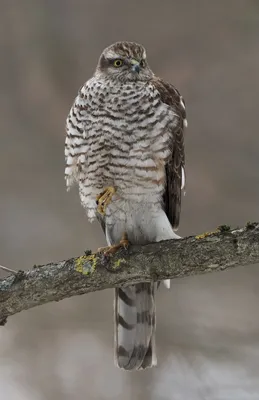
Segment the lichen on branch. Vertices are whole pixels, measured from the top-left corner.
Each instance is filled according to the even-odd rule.
[[[248,223],[244,228],[231,230],[227,225],[220,226],[215,231],[178,240],[173,240],[154,243],[143,246],[130,246],[127,250],[123,249],[108,257],[98,253],[92,254],[88,251],[82,256],[63,261],[50,263],[46,265],[38,266],[26,271],[18,271],[15,275],[11,269],[12,275],[0,281],[0,325],[4,325],[8,317],[24,310],[53,301],[59,301],[65,298],[104,289],[129,285],[141,282],[155,280],[172,279],[211,272],[220,271],[238,266],[259,263],[259,223]]]

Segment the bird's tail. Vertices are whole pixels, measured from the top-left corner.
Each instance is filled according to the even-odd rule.
[[[155,310],[154,283],[146,282],[122,288],[115,289],[115,362],[118,367],[127,370],[135,370],[144,369],[156,365],[155,336]]]

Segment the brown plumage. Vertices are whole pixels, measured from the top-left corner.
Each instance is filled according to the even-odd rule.
[[[154,78],[152,81],[154,85],[159,92],[163,102],[175,109],[178,119],[178,123],[175,128],[172,140],[172,150],[171,155],[165,166],[166,174],[166,185],[164,195],[165,210],[169,220],[173,227],[173,228],[177,229],[180,221],[181,203],[181,191],[185,185],[185,178],[184,174],[185,166],[184,135],[184,129],[187,125],[185,103],[182,97],[176,88],[172,85],[158,78]]]

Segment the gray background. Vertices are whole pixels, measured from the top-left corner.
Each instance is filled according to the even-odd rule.
[[[151,66],[155,72],[174,84],[184,96],[188,107],[189,128],[186,135],[187,171],[187,193],[184,199],[180,233],[184,236],[211,230],[220,224],[242,225],[251,220],[258,220],[258,164],[259,138],[258,134],[259,2],[235,0],[174,0],[91,0],[2,0],[0,18],[1,61],[0,66],[0,140],[0,263],[11,268],[29,268],[33,265],[80,255],[87,248],[95,249],[105,243],[99,225],[89,224],[80,205],[77,190],[66,193],[63,175],[64,165],[63,151],[65,118],[78,89],[91,75],[102,49],[116,40],[135,40],[146,46]],[[157,297],[158,326],[157,330],[158,368],[138,373],[126,373],[113,367],[113,334],[112,289],[50,304],[11,317],[6,326],[0,329],[0,382],[1,398],[11,400],[151,399],[162,400],[208,399],[212,400],[245,399],[259,399],[259,368],[258,265],[224,272],[173,281],[171,292],[161,289]]]

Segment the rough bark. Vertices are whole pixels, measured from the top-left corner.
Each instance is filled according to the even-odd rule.
[[[157,281],[167,278],[171,279],[212,272],[219,271],[238,266],[259,263],[259,223],[248,223],[245,228],[232,230],[226,226],[221,226],[214,232],[186,238],[155,243],[144,246],[130,246],[128,250],[120,250],[114,256],[106,257],[101,254],[92,254],[88,252],[83,256],[39,266],[34,266],[31,270],[19,272],[0,281],[0,325],[4,325],[8,317],[21,311],[53,301],[58,301],[72,296],[119,286],[125,286],[139,282],[153,280]]]

